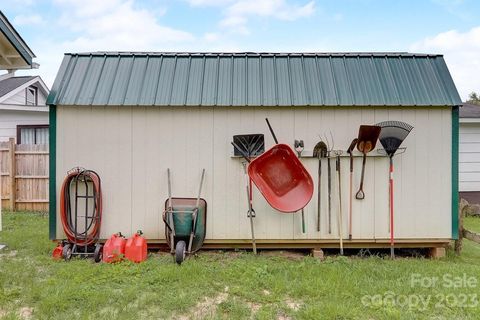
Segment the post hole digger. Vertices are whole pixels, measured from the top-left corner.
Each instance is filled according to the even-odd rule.
[[[302,140],[295,140],[294,142],[294,146],[296,153],[297,151],[298,158],[300,158],[302,153],[304,149],[304,141]],[[302,233],[304,233],[306,232],[305,219],[304,208],[302,208],[301,211],[302,229]]]
[[[377,124],[381,129],[379,140],[389,158],[389,216],[390,224],[389,222],[390,234],[390,244],[391,258],[394,258],[394,198],[393,187],[394,189],[393,178],[393,157],[404,140],[413,128],[411,125],[400,121],[385,121]]]

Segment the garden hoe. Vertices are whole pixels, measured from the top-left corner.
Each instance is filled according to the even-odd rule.
[[[353,139],[347,151],[348,155],[349,153],[350,167],[349,188],[349,240],[352,240],[352,214],[353,210],[352,208],[353,200],[352,202],[353,192],[353,151],[358,142],[358,138],[354,138],[356,139]]]
[[[322,140],[315,145],[313,152],[313,157],[317,158],[318,160],[318,179],[317,200],[317,230],[319,233],[320,229],[320,225],[321,207],[321,170],[322,172],[321,158],[325,158],[327,155],[327,146]]]
[[[364,174],[365,173],[366,157],[367,153],[368,153],[374,149],[380,133],[381,127],[372,125],[361,125],[359,131],[358,139],[357,148],[363,155],[362,169],[360,187],[356,195],[356,199],[361,200],[365,198],[365,195],[363,190]]]
[[[391,258],[395,258],[394,251],[394,210],[393,187],[393,157],[404,140],[413,128],[414,127],[404,122],[396,121],[385,121],[377,124],[381,129],[379,140],[388,156],[390,161],[389,176],[389,209],[390,213],[389,217],[390,223],[390,244]]]

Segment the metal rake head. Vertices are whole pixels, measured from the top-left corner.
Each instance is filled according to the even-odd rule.
[[[385,150],[388,156],[392,157],[397,151],[404,140],[408,135],[413,128],[410,124],[404,122],[398,121],[386,121],[376,124],[382,128],[379,137],[380,142]]]
[[[265,151],[264,134],[248,134],[246,135],[235,135],[233,138],[234,143],[240,148],[242,149],[244,153],[251,157],[255,157],[261,155]],[[235,156],[241,155],[241,151],[240,153],[235,146],[234,151]]]

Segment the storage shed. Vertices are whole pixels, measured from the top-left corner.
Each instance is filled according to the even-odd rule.
[[[165,243],[164,223],[161,218],[167,196],[167,167],[171,170],[173,195],[192,198],[196,195],[202,167],[206,169],[205,180],[202,196],[208,203],[205,248],[250,247],[250,230],[241,157],[234,156],[231,140],[235,134],[264,133],[266,149],[274,144],[264,120],[268,116],[280,141],[292,145],[295,139],[303,139],[305,147],[301,160],[317,184],[318,159],[312,157],[312,150],[321,137],[332,135],[335,149],[343,150],[341,161],[344,217],[342,227],[345,247],[387,247],[389,236],[388,158],[380,150],[380,144],[368,155],[363,200],[353,199],[352,240],[348,240],[348,185],[349,159],[345,151],[362,124],[373,124],[387,120],[400,120],[415,126],[403,145],[407,150],[396,157],[395,190],[395,236],[398,247],[431,247],[440,246],[457,237],[458,175],[458,107],[461,102],[442,55],[401,53],[157,53],[96,52],[65,55],[47,102],[50,106],[50,239],[62,239],[64,235],[59,218],[59,189],[68,170],[77,166],[95,170],[101,176],[103,192],[103,220],[101,235],[103,239],[118,231],[128,236],[141,229],[150,243]],[[316,230],[317,192],[305,208],[306,232],[302,232],[300,213],[286,214],[273,210],[258,191],[254,189],[255,229],[258,247],[293,248],[338,247],[337,219],[331,220],[332,232],[328,232],[327,201],[322,201],[320,233]],[[356,150],[354,165],[354,190],[358,189],[362,160]],[[327,184],[325,170],[322,179],[322,198],[326,200]],[[333,192],[333,217],[338,209],[338,192]],[[333,179],[333,190],[339,189]]]

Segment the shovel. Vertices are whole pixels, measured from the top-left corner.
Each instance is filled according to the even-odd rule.
[[[356,195],[356,199],[361,200],[365,198],[365,195],[363,190],[364,174],[365,173],[366,157],[367,153],[368,153],[374,149],[379,136],[381,130],[381,126],[365,125],[361,125],[359,131],[357,147],[358,150],[363,153],[363,157],[361,178],[360,187]]]
[[[358,138],[354,138],[356,139],[353,139],[347,151],[349,155],[350,163],[350,169],[349,190],[349,240],[352,240],[352,213],[353,211],[352,206],[353,186],[353,155],[352,153],[354,149],[358,142]]]
[[[317,199],[317,231],[320,231],[320,224],[321,204],[321,170],[322,172],[321,158],[325,158],[327,155],[327,146],[322,140],[315,145],[313,152],[313,157],[318,158],[318,178]]]

